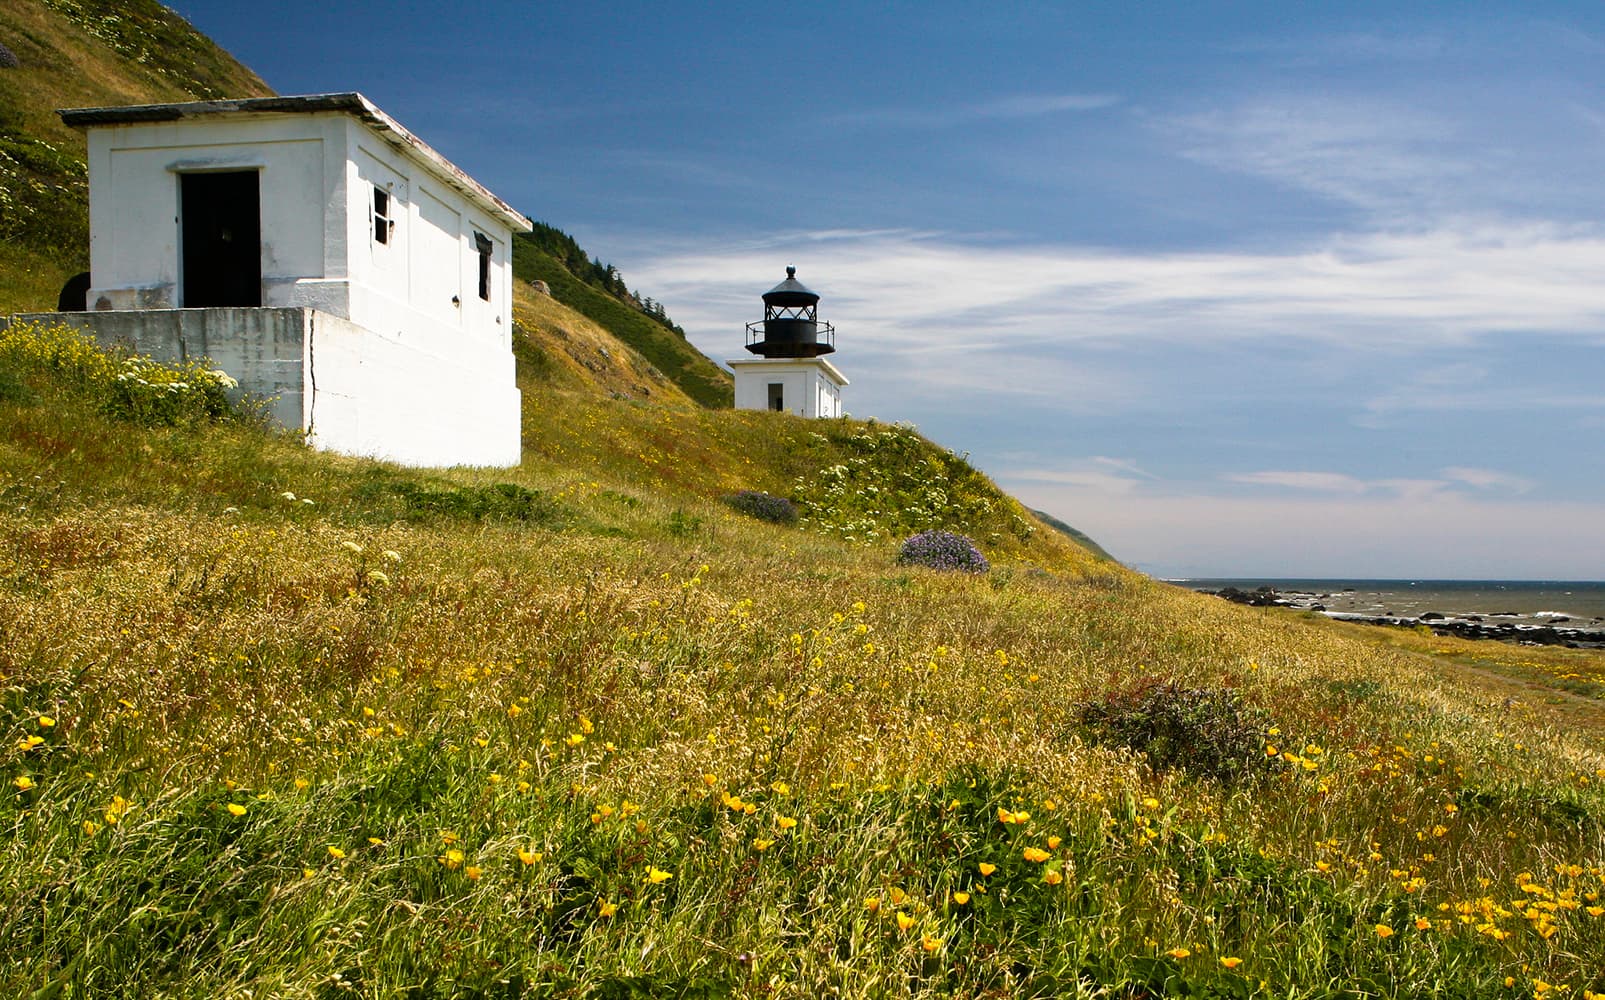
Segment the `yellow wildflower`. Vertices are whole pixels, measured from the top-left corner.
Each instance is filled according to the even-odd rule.
[[[330,857],[336,860],[341,860],[345,858],[346,854],[344,850],[334,845],[326,845],[327,852]]]
[[[245,815],[247,811],[247,807],[243,805],[235,803],[229,803],[226,807],[227,811],[233,816],[238,817]]]

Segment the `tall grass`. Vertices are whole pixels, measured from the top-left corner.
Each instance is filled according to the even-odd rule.
[[[1416,644],[1192,595],[1089,558],[1050,533],[1011,534],[1002,498],[957,530],[1000,538],[984,577],[897,566],[894,538],[872,542],[748,519],[717,501],[735,488],[771,489],[859,453],[815,425],[762,414],[663,412],[620,401],[532,393],[523,471],[424,474],[316,455],[248,423],[204,422],[146,430],[65,389],[36,365],[0,401],[0,811],[0,984],[45,995],[284,996],[1367,996],[1576,996],[1605,989],[1605,765],[1598,705],[1549,684],[1559,671],[1522,663],[1594,668],[1571,652],[1494,647],[1477,669]],[[1264,766],[1213,778],[1087,722],[1089,707],[1168,685],[1242,721]]]

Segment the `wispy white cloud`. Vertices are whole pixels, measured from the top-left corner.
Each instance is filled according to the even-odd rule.
[[[1605,392],[1557,391],[1551,388],[1535,393],[1531,387],[1498,383],[1484,364],[1459,363],[1422,365],[1409,372],[1396,384],[1384,391],[1363,400],[1352,421],[1358,426],[1376,428],[1384,427],[1401,414],[1432,412],[1530,412],[1536,410],[1605,410]]]
[[[1364,493],[1370,488],[1367,483],[1348,475],[1338,473],[1299,471],[1263,471],[1253,473],[1231,474],[1224,477],[1227,481],[1245,484],[1271,486],[1327,493],[1340,493],[1357,494]]]
[[[1447,467],[1440,472],[1446,479],[1472,486],[1478,489],[1524,494],[1532,491],[1536,485],[1532,480],[1526,478],[1488,469],[1468,467]]]
[[[1593,207],[1605,193],[1597,142],[1601,112],[1568,91],[1522,99],[1503,93],[1499,109],[1487,109],[1463,95],[1331,94],[1281,91],[1223,100],[1201,110],[1147,119],[1159,136],[1181,156],[1216,169],[1336,203],[1370,226],[1386,229],[1424,231],[1489,218],[1501,226],[1517,221],[1600,219]]]
[[[1293,189],[1310,192],[1374,212],[1421,214],[1461,208],[1469,178],[1488,171],[1488,150],[1467,142],[1460,123],[1450,116],[1390,98],[1278,93],[1248,97],[1234,104],[1162,120],[1161,126],[1173,133],[1183,156],[1226,170],[1256,175]]]
[[[1073,487],[1102,496],[1131,496],[1140,484],[1138,479],[1116,473],[1083,466],[1079,468],[1057,469],[1023,468],[1008,472],[1009,481],[1065,487]]]
[[[1224,46],[1225,51],[1241,56],[1270,56],[1301,64],[1314,64],[1360,60],[1394,63],[1427,60],[1443,55],[1457,47],[1442,33],[1416,25],[1395,31],[1373,30],[1244,39]]]
[[[836,128],[870,126],[924,129],[951,127],[979,121],[1023,119],[1070,112],[1086,112],[1110,107],[1120,103],[1122,99],[1112,94],[1072,94],[1040,95],[1025,94],[1000,97],[984,101],[936,107],[924,106],[891,107],[847,112],[828,116],[823,123]]]
[[[1113,458],[1105,456],[1093,456],[1091,461],[1137,477],[1153,480],[1160,477],[1143,469],[1132,459]]]
[[[1224,481],[1243,485],[1262,486],[1317,494],[1372,495],[1390,495],[1404,499],[1419,500],[1435,497],[1468,486],[1476,490],[1520,494],[1531,492],[1537,484],[1525,478],[1489,469],[1457,466],[1440,469],[1435,476],[1381,478],[1369,480],[1342,473],[1319,471],[1292,471],[1274,470],[1222,475]]]
[[[891,231],[800,233],[742,246],[708,242],[658,246],[624,265],[634,284],[653,289],[694,337],[716,346],[752,312],[756,289],[767,287],[784,261],[798,261],[803,280],[819,275],[825,308],[858,343],[891,349],[972,348],[979,342],[1022,351],[1101,341],[1243,342],[1268,338],[1283,342],[1325,342],[1353,350],[1371,346],[1395,352],[1468,343],[1489,335],[1529,332],[1596,338],[1605,325],[1605,236],[1589,227],[1516,225],[1437,229],[1427,232],[1338,234],[1289,252],[1145,253],[1080,246],[975,245],[953,235]]]

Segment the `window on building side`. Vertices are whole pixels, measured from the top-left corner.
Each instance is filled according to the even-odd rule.
[[[782,411],[784,408],[784,387],[783,383],[768,383],[768,401],[769,409],[773,411]]]
[[[390,244],[395,222],[391,217],[391,199],[388,191],[375,186],[373,190],[372,233],[375,244]]]
[[[493,245],[491,240],[482,234],[476,232],[474,236],[478,257],[478,293],[481,300],[490,301],[491,297],[491,272],[490,268]]]

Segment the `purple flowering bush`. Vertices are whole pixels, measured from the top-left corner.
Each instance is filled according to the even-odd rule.
[[[905,540],[900,547],[898,563],[902,565],[917,565],[940,570],[986,573],[990,563],[968,537],[943,530],[929,530],[914,535]]]
[[[750,490],[743,490],[724,498],[725,503],[736,511],[761,520],[777,524],[792,524],[798,520],[798,509],[788,498],[774,496],[765,492]]]

